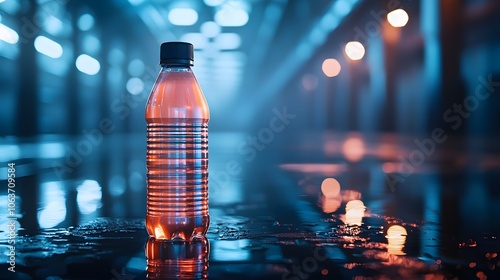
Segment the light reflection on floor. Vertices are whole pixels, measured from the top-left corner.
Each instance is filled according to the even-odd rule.
[[[249,163],[237,150],[246,136],[234,134],[211,134],[210,162],[211,182],[215,186],[210,191],[211,226],[208,233],[210,248],[208,262],[210,278],[262,278],[301,277],[293,267],[300,267],[302,272],[312,279],[329,278],[351,279],[355,277],[424,278],[458,276],[494,279],[500,272],[500,247],[498,219],[500,196],[494,184],[498,178],[498,155],[485,148],[485,155],[454,155],[459,163],[449,166],[447,155],[454,153],[445,147],[410,172],[402,172],[400,157],[411,153],[411,140],[385,135],[375,138],[358,134],[335,135],[311,135],[307,138],[277,139]],[[69,277],[99,261],[96,271],[109,279],[123,275],[145,277],[146,257],[144,253],[147,238],[143,222],[145,210],[144,147],[137,144],[144,140],[142,136],[111,136],[75,166],[69,165],[64,152],[77,146],[78,139],[57,140],[49,137],[40,143],[17,143],[12,139],[0,146],[3,165],[15,159],[17,180],[18,250],[19,279],[54,276]],[[387,175],[399,175],[403,179],[393,191],[388,184]],[[60,178],[54,168],[59,163],[73,170]],[[228,161],[236,162],[241,168],[241,172],[227,172]],[[7,227],[2,226],[0,247],[6,248]],[[122,152],[115,144],[124,137],[129,141]],[[0,179],[5,180],[6,168],[0,167]],[[0,199],[6,200],[6,189],[0,191]],[[476,162],[484,163],[473,169],[467,169]],[[6,206],[1,204],[0,211],[8,212]],[[6,221],[2,216],[0,223],[5,226]]]

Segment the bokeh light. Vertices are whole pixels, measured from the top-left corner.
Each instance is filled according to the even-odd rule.
[[[88,34],[84,36],[82,42],[82,50],[87,53],[95,54],[96,53],[100,50],[101,46],[101,42],[96,36],[89,34]]]
[[[342,151],[346,159],[352,162],[356,162],[363,158],[363,157],[365,153],[365,145],[362,139],[358,136],[349,136],[343,144],[342,149]]]
[[[133,59],[129,64],[127,69],[129,74],[134,77],[138,77],[142,75],[144,73],[145,69],[145,65],[142,60],[138,59]]]
[[[347,2],[349,1],[343,0],[337,0],[334,4],[334,10],[336,15],[342,16],[346,16],[351,10],[351,4]]]
[[[238,49],[241,45],[241,38],[239,34],[237,33],[222,33],[217,36],[214,41],[214,45],[217,49],[222,50],[229,50]]]
[[[127,0],[133,5],[138,5],[143,3],[145,1],[143,0]]]
[[[94,25],[95,21],[93,16],[89,14],[82,14],[84,15],[80,16],[77,22],[78,28],[83,31],[87,31],[91,29]]]
[[[336,59],[330,58],[326,59],[325,59],[322,64],[322,70],[324,74],[328,77],[333,77],[337,76],[340,72],[341,70],[341,66],[339,62]]]
[[[188,8],[173,8],[168,14],[168,18],[170,22],[174,25],[183,26],[190,26],[195,24],[198,20],[198,14],[194,9]]]
[[[399,225],[393,225],[388,228],[386,237],[388,241],[388,253],[395,255],[405,255],[407,254],[402,251],[406,240],[407,232],[405,228]]]
[[[323,212],[326,213],[332,213],[338,210],[340,207],[342,203],[342,198],[339,196],[331,198],[322,197],[321,200],[321,207]]]
[[[1,40],[10,44],[16,44],[19,40],[19,36],[17,32],[16,32],[12,29],[0,23],[0,40]]]
[[[397,9],[387,14],[387,19],[390,24],[394,27],[403,27],[408,23],[409,19],[409,17],[406,11],[402,9]]]
[[[94,75],[98,73],[100,69],[100,65],[99,61],[92,57],[86,54],[81,54],[83,55],[78,56],[76,60],[75,64],[78,70],[86,74],[90,75]]]
[[[183,41],[192,43],[195,49],[196,50],[208,48],[206,47],[209,46],[209,41],[207,37],[201,33],[186,33],[181,36],[180,40]]]
[[[302,77],[301,82],[301,83],[303,87],[306,91],[312,91],[316,89],[318,85],[318,77],[312,74],[306,74]]]
[[[39,36],[35,39],[34,43],[35,49],[39,52],[43,54],[52,58],[57,58],[61,57],[63,53],[63,49],[61,45],[54,41],[44,36]]]
[[[236,6],[230,5],[225,5],[223,8],[216,12],[215,17],[215,22],[221,26],[227,26],[236,27],[243,26],[247,23],[249,19],[249,15],[244,9]]]
[[[327,178],[322,182],[321,187],[322,194],[326,197],[329,198],[338,196],[340,192],[340,184],[336,179],[332,178]]]
[[[203,0],[204,3],[208,6],[212,7],[216,7],[221,5],[227,0]]]
[[[39,208],[37,215],[38,222],[41,228],[51,228],[56,226],[65,220],[67,212],[66,205],[66,196],[63,187],[60,182],[50,181],[52,182],[45,182],[41,184],[42,203],[42,207]]]
[[[216,23],[212,21],[209,21],[205,22],[201,25],[200,30],[203,35],[208,38],[213,38],[220,34],[221,30],[221,27]]]
[[[126,84],[126,88],[129,93],[133,95],[137,95],[143,92],[144,88],[144,84],[142,80],[136,77],[133,77],[128,80]]]
[[[92,213],[102,206],[101,202],[102,194],[101,187],[96,180],[86,180],[81,183],[77,188],[77,195],[76,199],[79,209],[82,214],[88,214]]]
[[[345,52],[348,57],[352,60],[358,60],[362,59],[365,53],[365,49],[363,45],[359,42],[355,41],[350,41],[352,42],[348,42],[345,47]]]
[[[364,215],[366,208],[364,204],[361,200],[352,200],[347,203],[345,208],[346,212],[345,217],[345,224],[349,225],[350,226],[361,226],[362,224],[362,219]]]
[[[50,15],[45,20],[43,24],[45,30],[49,33],[55,36],[60,36],[62,31],[64,30],[64,23],[58,18],[54,16]]]

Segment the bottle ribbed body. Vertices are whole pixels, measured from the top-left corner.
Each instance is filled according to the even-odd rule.
[[[146,225],[149,232],[159,239],[178,239],[189,240],[204,235],[207,231],[209,222],[208,209],[208,121],[199,119],[173,119],[169,123],[161,122],[153,122],[148,124],[147,131],[147,215]]]
[[[171,68],[163,67],[150,95],[146,109],[147,135],[147,153],[146,157],[147,171],[147,204],[146,227],[150,237],[157,239],[184,241],[191,241],[203,238],[209,227],[208,200],[208,129],[209,115],[208,106],[201,90],[194,76],[189,67],[179,67]]]

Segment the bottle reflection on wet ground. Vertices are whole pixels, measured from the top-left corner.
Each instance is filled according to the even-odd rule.
[[[147,279],[208,279],[209,243],[208,239],[204,238],[195,242],[175,242],[164,240],[149,238],[146,245],[147,271]]]

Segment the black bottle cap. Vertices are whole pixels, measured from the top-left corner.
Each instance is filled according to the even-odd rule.
[[[160,55],[160,65],[185,66],[194,66],[194,49],[192,43],[182,42],[165,42],[161,44]]]

